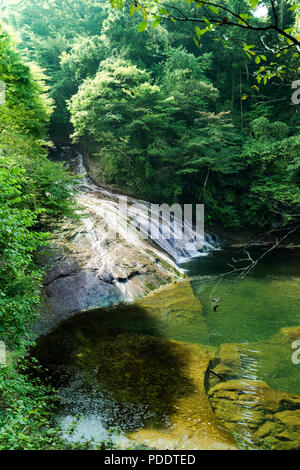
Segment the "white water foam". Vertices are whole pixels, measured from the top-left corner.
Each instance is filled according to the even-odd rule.
[[[146,201],[138,200],[131,197],[123,196],[99,187],[87,176],[87,172],[83,162],[83,156],[78,152],[75,161],[75,173],[81,176],[81,185],[80,183],[81,194],[79,198],[79,202],[94,219],[104,219],[107,227],[114,233],[118,233],[122,237],[130,244],[138,247],[143,252],[149,249],[149,243],[147,243],[147,239],[168,255],[164,260],[170,263],[170,257],[175,261],[176,265],[195,257],[207,255],[210,252],[220,248],[218,239],[208,234],[204,235],[201,241],[201,249],[199,250],[199,241],[195,242],[195,233],[193,227],[185,221],[184,232],[182,218],[175,217],[170,225],[170,218],[162,216],[162,220],[156,220],[156,218],[149,219],[150,209],[150,203]],[[101,241],[101,233],[91,233],[91,237],[95,250]],[[170,226],[170,238],[163,238],[161,234],[165,226]],[[152,245],[152,251],[162,257],[161,251],[156,251]],[[139,226],[138,228],[131,222],[139,219]],[[89,233],[93,229],[89,223],[87,229]],[[151,225],[151,229],[149,232],[149,221]],[[177,240],[180,240],[180,246],[178,246]],[[95,232],[95,225],[93,231]]]

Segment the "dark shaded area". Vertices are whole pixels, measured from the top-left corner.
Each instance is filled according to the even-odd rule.
[[[291,249],[277,248],[268,254],[250,271],[249,276],[262,277],[275,274],[282,275],[287,274],[296,276],[300,276],[300,249]],[[190,276],[198,275],[201,273],[208,276],[213,275],[220,275],[232,271],[233,268],[229,264],[233,265],[233,258],[238,261],[247,257],[243,250],[235,249],[225,249],[218,251],[213,251],[206,256],[192,259],[181,265],[188,270]],[[258,258],[271,247],[265,248],[249,248],[248,250],[254,261]],[[238,262],[237,267],[245,267],[250,264],[248,260],[244,262]]]
[[[154,322],[150,318],[148,327],[144,328],[143,334],[125,328],[125,323],[134,325],[135,321],[147,326],[147,314],[141,307],[122,305],[117,308],[100,309],[78,315],[66,321],[49,334],[40,338],[32,352],[44,368],[44,378],[50,375],[52,385],[59,388],[69,387],[76,375],[80,377],[80,385],[76,389],[76,394],[94,395],[100,392],[101,399],[109,397],[116,404],[123,405],[123,414],[130,404],[138,406],[143,405],[145,412],[142,421],[150,419],[153,425],[164,422],[165,417],[172,413],[174,404],[178,398],[193,393],[194,387],[184,370],[188,359],[182,346],[162,338],[158,338]],[[114,424],[119,424],[116,416]],[[122,414],[121,406],[118,414]]]

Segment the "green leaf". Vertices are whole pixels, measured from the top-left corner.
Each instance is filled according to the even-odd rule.
[[[244,44],[244,51],[245,51],[252,55],[256,55],[254,54],[256,53],[250,50],[256,46],[253,45],[247,45],[245,42]]]
[[[261,62],[260,56],[256,56],[255,59],[255,63],[258,64]]]
[[[205,17],[203,17],[203,19],[205,23],[209,29],[213,29],[212,28],[210,21]]]
[[[255,9],[258,5],[260,0],[250,0],[250,4],[252,9]]]
[[[138,27],[138,32],[141,32],[147,29],[148,23],[148,21],[144,21],[140,23]]]
[[[133,16],[135,12],[135,6],[132,4],[131,4],[129,9],[131,17],[132,16]]]
[[[252,17],[247,14],[240,14],[240,17],[245,20],[246,20],[251,18]]]
[[[209,28],[201,29],[198,27],[196,27],[196,33],[198,38],[199,38],[204,34],[210,30]]]
[[[219,11],[217,7],[210,5],[208,5],[208,7],[214,14],[219,15]]]
[[[148,14],[146,9],[144,7],[142,10],[142,14],[144,19],[147,20]]]
[[[297,4],[292,6],[288,9],[291,11],[297,11],[295,10],[300,9],[300,4]]]
[[[200,48],[200,46],[198,41],[194,36],[193,39],[197,47]]]
[[[161,19],[162,18],[156,18],[152,25],[154,29],[155,28],[158,27],[160,25]]]
[[[199,39],[201,36],[201,29],[197,26],[196,25],[195,30],[196,34]]]
[[[295,29],[294,27],[291,27],[284,30],[284,32],[285,32],[289,34],[290,34],[294,33]]]
[[[168,10],[164,8],[160,8],[159,10],[159,14],[162,15],[166,16],[170,15],[170,14]]]

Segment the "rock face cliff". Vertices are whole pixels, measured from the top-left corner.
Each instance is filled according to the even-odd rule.
[[[145,239],[135,227],[130,226],[128,212],[120,202],[122,197],[97,187],[86,175],[80,153],[71,163],[75,172],[81,175],[81,182],[77,198],[79,216],[78,220],[64,220],[50,230],[52,234],[49,247],[38,255],[38,263],[47,268],[44,280],[43,299],[41,315],[34,327],[34,333],[43,334],[63,320],[77,313],[95,308],[104,307],[124,301],[130,301],[143,296],[162,285],[177,279],[182,275],[169,255],[154,244],[151,239]]]
[[[41,316],[35,325],[34,331],[40,334],[46,332],[63,320],[77,313],[95,308],[104,307],[124,301],[130,301],[143,296],[162,285],[177,279],[181,276],[172,260],[144,241],[142,245],[139,240],[117,238],[107,225],[107,221],[96,214],[92,206],[85,209],[82,219],[76,222],[65,221],[59,225],[53,233],[51,243],[48,249],[39,255],[39,262],[48,269],[44,279],[43,299]],[[87,203],[87,196],[80,196],[78,202]]]
[[[70,169],[79,176],[78,194],[77,199],[80,217],[74,221],[63,221],[51,230],[52,236],[51,244],[47,252],[39,256],[41,264],[48,267],[44,282],[44,301],[41,316],[34,328],[35,332],[44,333],[60,322],[76,313],[100,307],[104,307],[124,301],[130,301],[144,296],[161,285],[179,279],[182,275],[176,263],[180,259],[198,255],[199,248],[203,251],[214,249],[216,241],[208,235],[201,235],[201,240],[195,236],[193,227],[184,221],[184,231],[182,214],[178,217],[171,209],[166,213],[159,210],[154,217],[150,203],[115,193],[109,190],[98,187],[87,175],[81,153],[73,154],[69,151],[62,154],[63,159],[66,155]]]

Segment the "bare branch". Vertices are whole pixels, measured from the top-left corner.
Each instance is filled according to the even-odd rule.
[[[274,31],[274,32],[291,42],[287,47],[296,47],[297,51],[300,52],[300,41],[285,30],[279,27],[278,15],[274,0],[270,0],[273,13],[274,13],[274,24],[270,23],[265,26],[253,25],[245,18],[238,13],[225,6],[218,3],[204,0],[194,0],[194,2],[202,7],[209,6],[214,7],[227,14],[234,19],[227,18],[227,16],[221,17],[214,17],[209,14],[209,21],[214,25],[219,26],[236,27],[242,29],[260,32]],[[159,7],[160,5],[179,14],[176,16],[172,16],[162,15],[157,12],[149,11],[148,7],[138,0],[136,0],[134,5],[139,5],[148,10],[148,14],[168,21],[173,20],[180,22],[185,22],[205,24],[203,17],[189,17],[177,6],[172,3],[171,4],[161,3],[156,3]]]
[[[275,25],[277,26],[279,25],[277,11],[276,9],[274,0],[269,0],[271,1],[271,5],[274,16],[275,21]]]

